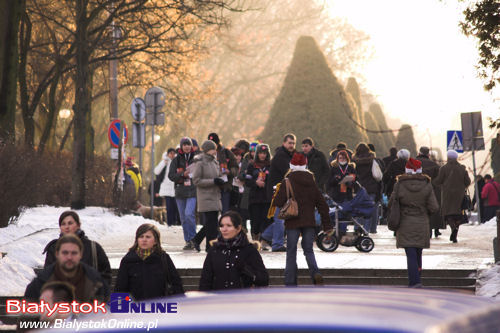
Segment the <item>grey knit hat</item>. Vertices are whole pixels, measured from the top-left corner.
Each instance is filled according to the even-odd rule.
[[[214,150],[218,149],[217,148],[217,146],[215,142],[210,140],[205,140],[207,141],[204,141],[201,147],[201,150],[202,148],[203,152],[207,152],[213,149]]]
[[[183,137],[180,141],[180,147],[182,148],[183,145],[188,145],[192,146],[193,145],[191,139],[188,137]]]

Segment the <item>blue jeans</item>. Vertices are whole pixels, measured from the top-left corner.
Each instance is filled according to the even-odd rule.
[[[315,257],[313,250],[313,244],[316,233],[314,227],[301,227],[303,228],[291,229],[286,229],[287,237],[287,249],[286,256],[285,279],[285,286],[297,286],[297,263],[296,259],[297,255],[297,245],[299,237],[302,233],[302,239],[301,244],[308,267],[311,278],[313,279],[314,275],[319,272]]]
[[[407,261],[408,274],[409,284],[410,287],[421,283],[422,258],[422,248],[404,248],[406,253]]]
[[[230,209],[230,207],[231,191],[227,191],[221,190],[221,195],[222,211],[222,215]]]
[[[267,240],[272,240],[272,249],[275,250],[283,247],[284,243],[284,220],[278,219],[279,209],[280,208],[276,208],[276,211],[274,215],[274,222],[268,227],[265,230],[262,234],[261,237]]]
[[[196,197],[192,197],[190,198],[176,198],[176,201],[183,230],[184,235],[184,239],[187,243],[192,240],[196,234],[196,218],[195,214],[196,206]]]

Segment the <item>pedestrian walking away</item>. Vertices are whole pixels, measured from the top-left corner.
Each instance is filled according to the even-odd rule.
[[[422,174],[422,163],[410,157],[405,167],[405,174],[397,177],[393,193],[390,198],[389,203],[389,210],[391,209],[395,201],[399,201],[400,213],[400,218],[399,225],[396,231],[396,247],[405,249],[407,263],[409,286],[417,288],[422,287],[421,275],[422,267],[422,249],[430,247],[429,230],[429,215],[438,211],[439,207],[432,188],[430,177]]]
[[[283,207],[288,200],[290,196],[294,196],[298,206],[298,215],[285,219],[285,226],[287,237],[286,259],[285,272],[285,286],[297,286],[297,246],[299,238],[302,235],[301,245],[305,256],[311,278],[314,284],[323,284],[323,279],[318,268],[313,250],[313,245],[316,234],[315,229],[316,225],[314,213],[316,207],[321,217],[321,224],[324,230],[328,233],[332,233],[333,229],[329,214],[329,208],[322,194],[316,185],[313,174],[306,169],[306,159],[304,155],[299,153],[295,153],[290,163],[290,171],[284,179],[274,200],[274,204],[278,207]]]
[[[465,194],[466,188],[470,185],[471,181],[464,165],[460,164],[457,160],[458,156],[457,152],[453,150],[449,150],[447,153],[448,160],[446,164],[440,168],[437,178],[434,179],[433,184],[441,187],[441,213],[445,220],[452,230],[449,240],[456,244],[460,224],[463,222],[463,218],[462,205]]]

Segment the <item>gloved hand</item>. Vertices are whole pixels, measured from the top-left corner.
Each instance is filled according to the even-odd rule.
[[[214,180],[213,180],[215,185],[222,185],[224,184],[224,180],[220,178],[214,178]]]

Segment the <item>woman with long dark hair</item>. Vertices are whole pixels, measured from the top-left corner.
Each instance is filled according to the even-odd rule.
[[[181,279],[169,255],[161,248],[160,233],[157,227],[151,224],[146,223],[138,227],[133,245],[121,261],[116,282],[115,292],[129,292],[135,300],[142,300],[177,294],[183,294],[184,291]]]
[[[269,282],[269,276],[258,249],[258,243],[250,243],[242,227],[242,218],[237,212],[229,211],[222,215],[219,221],[220,235],[213,243],[207,254],[202,271],[199,288],[201,291],[218,290],[268,286]]]

